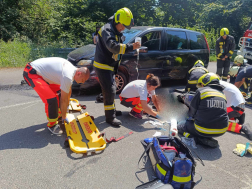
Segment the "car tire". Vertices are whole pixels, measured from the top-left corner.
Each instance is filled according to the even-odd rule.
[[[125,74],[119,71],[116,75],[115,77],[117,89],[116,87],[116,93],[119,94],[120,94],[124,87],[126,86],[127,82],[126,76],[124,75]]]

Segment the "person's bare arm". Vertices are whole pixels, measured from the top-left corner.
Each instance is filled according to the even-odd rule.
[[[96,35],[94,35],[93,39],[93,43],[96,44]]]
[[[237,82],[236,81],[234,85],[238,88],[240,88],[244,82],[245,80],[245,78],[243,78],[242,81]]]
[[[61,110],[62,114],[62,118],[63,120],[67,118],[66,117],[67,109],[69,105],[69,100],[71,95],[71,91],[70,89],[69,93],[67,93],[62,90],[61,92],[60,105]]]
[[[159,103],[157,99],[157,96],[156,95],[152,95],[152,100],[158,112],[160,111],[160,108]]]
[[[146,100],[141,100],[141,104],[144,111],[150,115],[154,116],[155,118],[158,113],[152,110],[148,105]]]

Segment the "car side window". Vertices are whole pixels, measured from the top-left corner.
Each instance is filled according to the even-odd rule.
[[[160,50],[161,48],[161,32],[159,31],[153,31],[148,33],[143,36],[142,37],[141,45],[144,46],[148,47],[148,50]]]
[[[201,34],[189,32],[190,44],[190,49],[207,49],[207,46],[204,36]]]
[[[166,46],[168,47],[165,49],[169,50],[186,49],[187,49],[187,41],[186,32],[181,31],[177,31],[167,30],[166,32],[167,34],[168,42]]]

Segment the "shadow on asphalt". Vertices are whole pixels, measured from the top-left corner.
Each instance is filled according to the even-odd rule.
[[[64,141],[66,137],[65,135],[58,136],[51,134],[47,127],[45,122],[44,124],[42,124],[31,126],[26,128],[20,129],[3,134],[0,138],[0,142],[1,146],[0,145],[0,150],[15,149],[27,148],[32,149],[37,149],[42,148],[48,145],[49,144],[60,144],[63,148],[64,144]]]

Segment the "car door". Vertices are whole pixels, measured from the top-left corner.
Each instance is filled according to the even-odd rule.
[[[170,29],[166,29],[165,32],[166,39],[165,40],[166,45],[165,43],[164,59],[163,63],[162,76],[160,76],[164,79],[181,79],[185,78],[188,70],[187,60],[189,55],[190,51],[188,48],[188,43],[186,31],[180,30]]]
[[[137,37],[141,37],[141,46],[144,46],[148,48],[148,51],[144,53],[139,53],[139,59],[138,64],[136,60],[136,65],[138,68],[138,72],[136,76],[137,77],[132,79],[145,79],[148,73],[152,73],[156,76],[161,77],[162,72],[163,60],[160,58],[163,56],[162,45],[162,27],[161,29],[148,31],[144,32],[139,36]],[[136,52],[134,52],[135,57],[135,59],[137,55]],[[135,75],[135,74],[131,74],[134,75]]]

